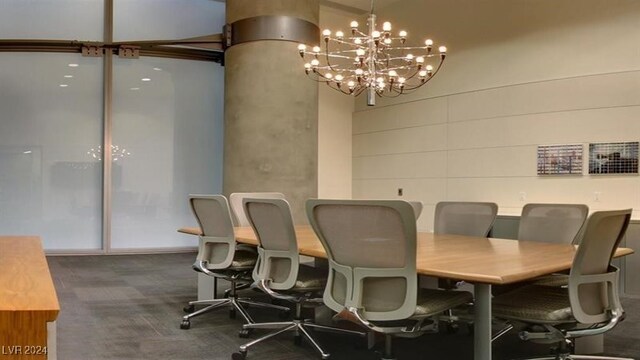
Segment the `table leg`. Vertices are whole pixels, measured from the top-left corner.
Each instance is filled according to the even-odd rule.
[[[491,284],[474,284],[475,306],[474,327],[474,360],[491,360],[492,356],[491,345],[491,325],[492,321],[491,308]]]

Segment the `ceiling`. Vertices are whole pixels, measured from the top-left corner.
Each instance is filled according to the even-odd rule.
[[[371,8],[371,0],[322,0],[319,2],[323,5],[331,7],[340,8],[340,9],[355,13],[366,13],[370,12]],[[380,9],[389,6],[394,3],[395,3],[401,0],[375,0],[374,5],[374,9]]]

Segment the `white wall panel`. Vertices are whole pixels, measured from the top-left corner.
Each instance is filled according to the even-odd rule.
[[[394,130],[366,134],[354,135],[353,140],[353,157],[371,155],[392,154],[442,150],[446,148],[446,124],[440,125],[433,125],[414,128]]]
[[[478,119],[574,110],[626,106],[640,104],[640,72],[625,72],[619,73],[579,77],[518,85],[454,95],[449,97],[449,116],[451,122]]]
[[[446,164],[448,177],[503,177],[526,176],[536,176],[537,153],[537,146],[527,145],[525,146],[498,147],[464,150],[449,150]]]
[[[407,178],[425,178],[442,177],[446,176],[446,152],[442,151],[436,151],[432,152],[414,153],[359,157],[353,159],[354,177],[366,179]]]
[[[370,107],[363,111],[358,112],[354,114],[353,123],[353,133],[358,134],[395,129],[407,128],[425,125],[430,125],[444,123],[447,121],[447,100],[445,97],[429,99],[392,106]]]
[[[628,141],[640,138],[640,106],[621,107],[568,111],[564,112],[536,114],[507,117],[495,117],[487,119],[450,123],[448,133],[448,144],[450,149],[462,149],[507,146],[550,144],[582,143],[600,141]]]

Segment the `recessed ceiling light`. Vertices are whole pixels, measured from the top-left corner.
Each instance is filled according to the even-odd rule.
[[[148,82],[152,80],[149,78],[142,78],[141,81]]]
[[[24,151],[23,154],[30,154],[33,152],[30,150],[26,150],[28,151]]]
[[[162,68],[156,67],[154,67],[153,70],[158,71],[162,71]]]
[[[59,84],[59,87],[68,87],[68,84]]]
[[[135,91],[140,90],[140,88],[138,87],[133,87],[129,89]]]
[[[80,65],[76,63],[69,63],[68,66],[71,67],[77,67]]]
[[[64,75],[64,78],[73,78],[73,75]]]

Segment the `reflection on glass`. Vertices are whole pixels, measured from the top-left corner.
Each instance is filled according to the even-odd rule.
[[[74,54],[3,53],[0,57],[0,136],[0,234],[19,234],[39,235],[42,239],[45,249],[101,249],[102,199],[102,163],[88,160],[86,150],[102,140],[102,60],[98,58],[84,59]],[[74,78],[65,80],[63,76],[69,72],[67,64],[73,62],[81,65],[73,69]],[[66,86],[59,86],[64,79]]]
[[[114,41],[147,40],[174,39],[180,39],[220,33],[225,22],[225,6],[224,2],[208,0],[165,0],[161,1],[153,0],[120,0],[114,2]]]
[[[188,206],[187,196],[192,193],[208,194],[221,192],[222,174],[223,69],[217,63],[143,57],[134,61],[127,59],[114,58],[113,111],[113,143],[127,151],[128,155],[122,159],[113,162],[112,187],[112,235],[111,244],[114,249],[131,248],[154,248],[192,246],[197,245],[195,239],[177,234],[175,229],[195,222]],[[142,81],[149,77],[153,81]]]
[[[1,0],[0,5],[0,32],[2,39],[40,39],[63,40],[103,41],[103,34],[104,2],[100,0],[10,0]]]

